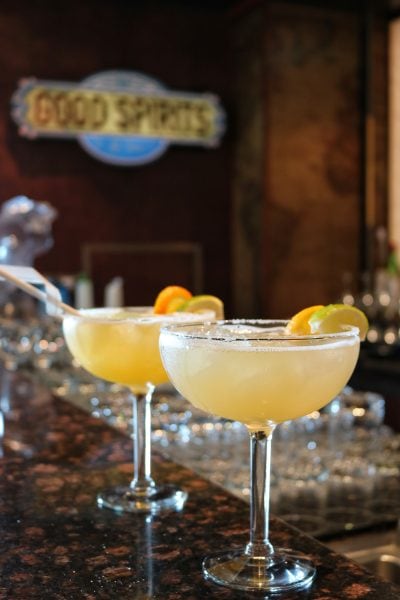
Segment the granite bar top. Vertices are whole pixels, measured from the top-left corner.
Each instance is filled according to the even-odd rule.
[[[80,600],[121,599],[189,600],[269,597],[262,594],[240,594],[204,581],[201,571],[201,560],[207,552],[243,545],[248,541],[248,505],[186,469],[155,455],[153,460],[155,479],[177,482],[189,492],[189,498],[182,511],[153,516],[119,515],[96,506],[96,492],[106,486],[128,482],[132,476],[131,444],[128,438],[63,400],[58,399],[29,379],[16,374],[1,378],[0,399],[4,420],[4,433],[0,450],[0,520],[1,524],[0,599]],[[332,600],[400,600],[400,588],[378,580],[357,565],[274,518],[271,524],[271,541],[278,546],[289,547],[310,555],[316,564],[318,574],[311,588],[307,592],[278,596],[283,599]]]

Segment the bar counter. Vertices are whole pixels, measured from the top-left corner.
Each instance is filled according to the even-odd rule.
[[[150,516],[126,514],[120,515],[96,506],[96,491],[110,485],[129,482],[132,473],[131,442],[127,437],[64,400],[53,397],[50,392],[27,377],[15,374],[3,384],[0,399],[4,417],[4,434],[2,438],[0,512],[2,529],[0,599],[78,600],[121,599],[191,600],[265,597],[264,594],[240,594],[204,581],[201,571],[201,561],[206,553],[228,547],[244,545],[248,540],[248,505],[186,469],[167,461],[156,453],[153,457],[155,479],[175,481],[189,491],[189,497],[182,511]],[[271,524],[271,540],[276,545],[293,548],[310,555],[317,565],[317,577],[309,591],[278,597],[283,599],[334,600],[399,600],[400,588],[375,578],[361,567],[275,518]]]

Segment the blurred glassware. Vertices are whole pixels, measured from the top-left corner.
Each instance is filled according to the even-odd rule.
[[[57,215],[57,211],[47,202],[39,202],[22,195],[11,198],[2,204],[0,210],[0,264],[7,264],[32,266],[35,257],[42,254],[52,247],[53,241],[51,230],[52,224]]]
[[[71,360],[69,351],[66,345],[61,329],[60,322],[49,317],[43,317],[31,331],[31,335],[34,340],[33,346],[32,363],[33,368],[46,369],[56,364],[62,366]]]
[[[378,248],[378,267],[373,271],[367,271],[361,274],[361,283],[354,282],[353,274],[348,272],[343,273],[342,290],[339,301],[348,304],[357,306],[364,311],[369,321],[370,325],[366,340],[363,345],[364,352],[373,356],[384,357],[400,354],[400,269],[397,257],[397,251],[394,245],[388,241],[386,229],[379,227],[376,233]]]
[[[375,490],[376,480],[376,467],[367,459],[358,456],[344,457],[340,459],[336,460],[330,465],[329,474],[329,482],[328,505],[332,507],[345,506],[349,506],[360,507],[372,498]]]
[[[372,429],[378,427],[383,424],[385,413],[385,400],[381,394],[368,391],[356,391],[346,387],[340,395],[334,400],[340,404],[338,412],[343,415],[347,414],[352,421],[353,427],[361,427],[365,429]]]
[[[3,203],[0,208],[0,264],[24,266],[32,266],[35,258],[50,249],[53,244],[52,229],[52,224],[57,215],[57,211],[48,203],[36,201],[21,195],[12,198]],[[14,317],[33,317],[36,306],[33,300],[20,292],[7,282],[1,281],[0,286],[0,305],[11,311]]]
[[[22,366],[27,366],[30,361],[33,344],[33,331],[32,326],[25,323],[6,319],[0,319],[0,356],[6,369],[13,372]]]

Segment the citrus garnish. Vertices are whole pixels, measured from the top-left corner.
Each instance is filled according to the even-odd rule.
[[[172,298],[168,304],[165,312],[168,313],[180,312],[180,311],[184,310],[185,305],[188,300],[187,300],[181,296]]]
[[[180,286],[172,285],[173,286],[168,286],[161,290],[156,299],[153,310],[155,314],[164,314],[168,311],[168,307],[172,300],[177,298],[186,301],[192,297],[192,293],[185,288]]]
[[[314,312],[309,319],[309,324],[311,329],[311,333],[334,333],[342,331],[344,326],[354,326],[358,328],[361,341],[365,339],[369,326],[367,318],[363,312],[354,306],[343,304],[329,304]]]
[[[210,310],[214,312],[216,319],[224,319],[224,305],[220,298],[216,297],[216,296],[204,294],[205,295],[198,295],[194,296],[185,302],[183,306],[180,310],[187,312],[201,312]]]
[[[297,313],[291,318],[286,327],[286,332],[290,334],[299,335],[306,335],[311,333],[311,328],[309,322],[310,319],[313,314],[323,308],[323,305],[316,305],[303,309]]]

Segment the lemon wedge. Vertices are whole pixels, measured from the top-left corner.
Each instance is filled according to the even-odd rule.
[[[311,333],[311,328],[309,322],[309,320],[314,313],[320,309],[324,308],[323,305],[316,305],[303,309],[294,315],[288,323],[286,327],[286,331],[288,334],[301,335],[306,335]]]
[[[224,319],[224,305],[220,298],[216,297],[216,296],[204,294],[205,295],[198,295],[194,296],[185,302],[183,306],[179,310],[187,312],[193,312],[214,311],[216,319]]]
[[[356,307],[344,304],[329,304],[314,312],[309,319],[309,325],[311,329],[311,333],[333,333],[340,332],[345,325],[358,327],[361,341],[365,339],[369,325],[367,318],[363,312]]]

